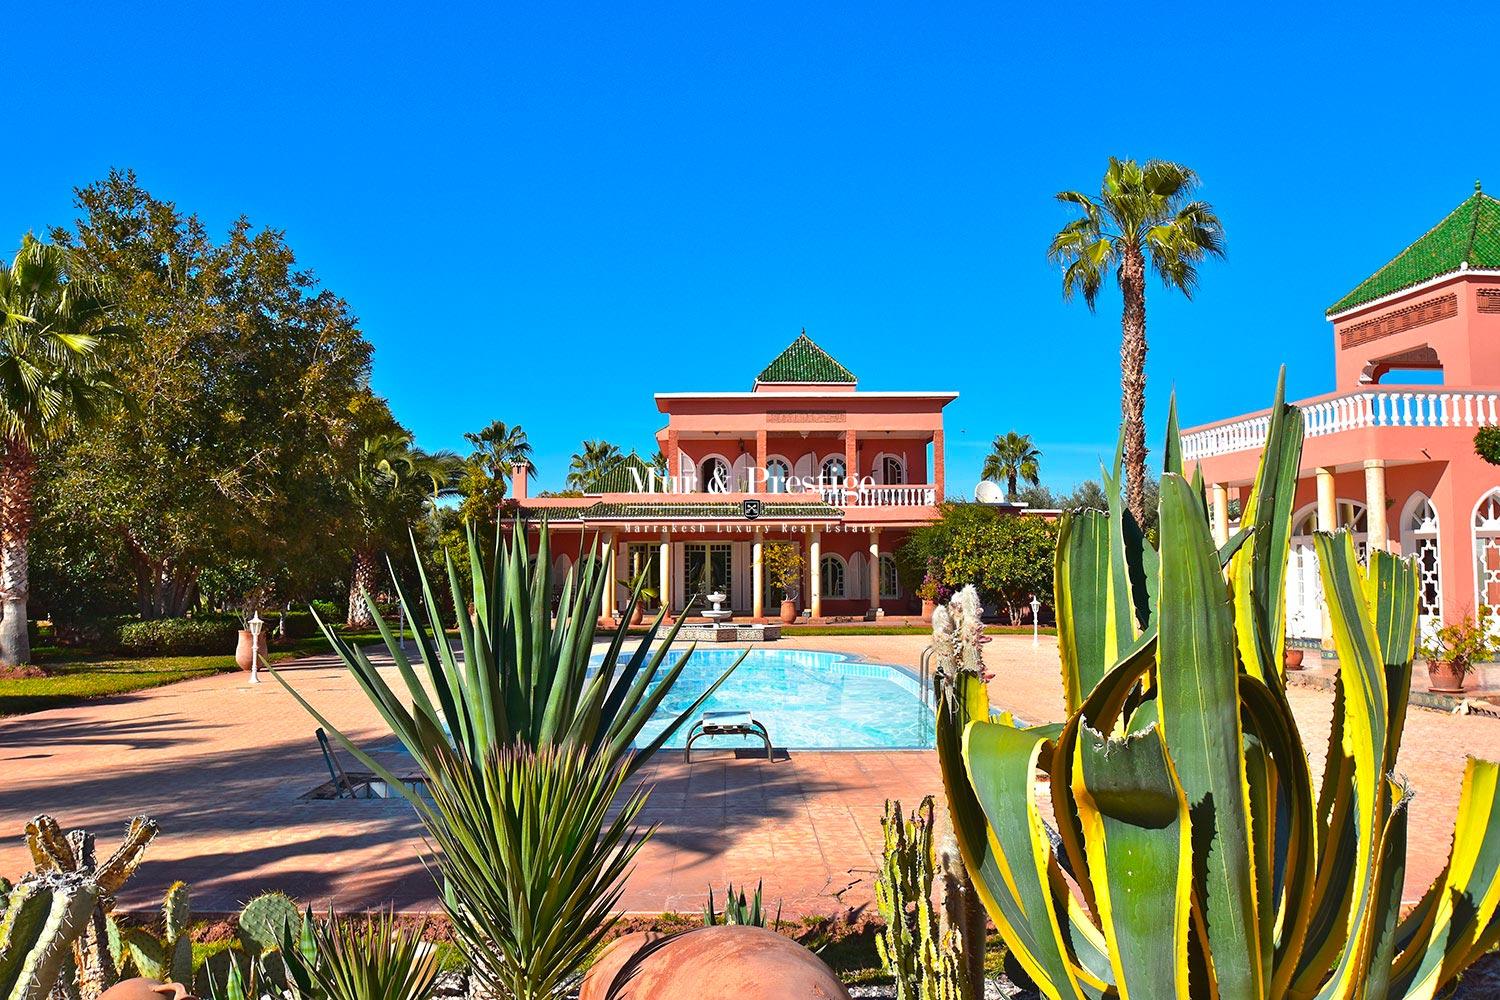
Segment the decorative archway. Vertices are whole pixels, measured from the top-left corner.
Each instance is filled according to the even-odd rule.
[[[1476,598],[1476,612],[1479,606],[1487,606],[1495,611],[1500,611],[1500,487],[1487,492],[1475,506],[1473,521],[1473,548],[1475,560]]]
[[[900,455],[888,452],[881,452],[874,458],[873,473],[876,483],[880,485],[904,485],[907,481],[907,469],[905,459]]]
[[[731,491],[731,463],[724,457],[717,454],[709,454],[698,463],[698,492],[725,493]]]
[[[1442,623],[1440,546],[1439,542],[1440,525],[1438,515],[1428,496],[1418,491],[1409,498],[1403,508],[1400,523],[1402,553],[1409,557],[1415,557],[1418,575],[1419,625],[1423,636]]]
[[[1286,572],[1285,587],[1286,627],[1288,636],[1304,639],[1321,639],[1324,608],[1322,585],[1313,537],[1317,527],[1317,503],[1311,503],[1298,510],[1293,516],[1291,546]],[[1363,558],[1367,545],[1367,513],[1364,503],[1340,498],[1337,502],[1336,528],[1353,530],[1357,552]]]
[[[820,562],[821,598],[826,599],[842,599],[846,597],[848,574],[847,565],[839,555],[830,553],[822,556]]]

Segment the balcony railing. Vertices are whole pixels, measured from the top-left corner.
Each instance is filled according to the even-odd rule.
[[[934,506],[937,501],[935,486],[920,485],[893,485],[889,486],[850,487],[824,487],[820,490],[824,502],[837,507],[864,506],[897,507],[912,506]]]
[[[1374,390],[1343,395],[1299,405],[1304,415],[1306,437],[1318,437],[1367,427],[1479,427],[1500,425],[1500,393],[1464,391]],[[1183,457],[1189,461],[1262,446],[1268,430],[1269,415],[1256,415],[1183,435]]]

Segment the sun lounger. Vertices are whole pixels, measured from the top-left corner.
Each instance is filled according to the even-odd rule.
[[[737,711],[713,711],[704,713],[701,719],[690,728],[685,749],[685,760],[690,763],[693,743],[698,739],[709,736],[728,735],[757,737],[764,741],[768,761],[772,759],[772,744],[766,727],[747,712]]]

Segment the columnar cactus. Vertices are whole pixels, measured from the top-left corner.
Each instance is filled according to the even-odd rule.
[[[142,976],[164,982],[173,981],[184,984],[190,983],[192,978],[192,942],[189,932],[191,910],[187,884],[179,881],[170,886],[163,903],[163,936],[159,939],[143,928],[132,928],[123,935],[123,949],[138,973]]]
[[[9,1000],[44,1000],[74,955],[74,949],[88,924],[99,900],[99,886],[95,880],[85,874],[50,871],[28,875],[9,892],[6,910],[0,921],[0,997]]]
[[[881,870],[876,885],[876,903],[885,925],[875,941],[883,967],[894,979],[897,1000],[968,1000],[972,996],[955,928],[945,928],[933,903],[936,857],[933,844],[934,808],[932,796],[927,796],[908,819],[904,818],[900,803],[887,800],[882,823],[885,839]]]

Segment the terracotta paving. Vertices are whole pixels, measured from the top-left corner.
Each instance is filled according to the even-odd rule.
[[[420,827],[401,800],[319,801],[300,797],[329,777],[313,736],[314,723],[273,680],[252,688],[242,675],[221,675],[0,722],[0,873],[19,874],[28,862],[18,834],[27,818],[46,810],[67,826],[87,826],[108,844],[135,812],[151,813],[164,829],[121,901],[129,908],[152,906],[175,877],[192,882],[196,910],[226,911],[259,890],[278,887],[318,906],[436,908],[431,882],[420,862]],[[666,751],[644,773],[655,789],[644,815],[660,829],[639,857],[622,904],[631,911],[699,910],[708,886],[764,880],[769,899],[783,899],[786,915],[833,912],[870,904],[884,799],[899,798],[908,808],[941,786],[932,752],[794,752],[772,761],[723,752],[702,754],[690,765]],[[1446,857],[1465,754],[1500,757],[1500,719],[1412,710],[1399,767],[1420,793],[1414,804],[1406,895],[1413,898],[1436,875]],[[1062,710],[1053,639],[1001,635],[986,650],[998,678],[990,685],[993,702],[1030,722],[1056,719]],[[356,686],[330,658],[313,658],[280,667],[287,679],[364,746],[384,755],[392,741]],[[914,668],[926,640],[918,636],[808,636],[786,641],[787,646],[843,650]],[[1332,694],[1299,686],[1290,693],[1316,768],[1321,766]]]

